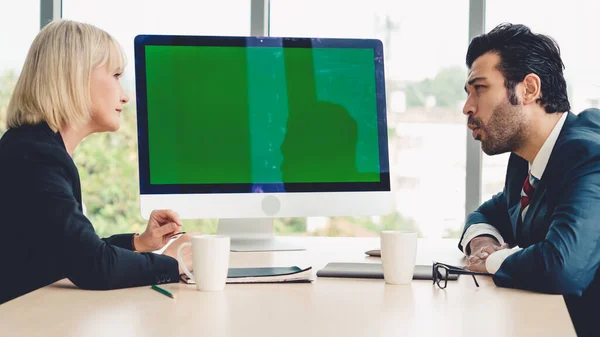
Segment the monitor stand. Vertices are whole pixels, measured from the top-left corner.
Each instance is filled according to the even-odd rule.
[[[305,248],[287,242],[276,238],[274,234],[274,230],[273,219],[269,218],[258,218],[254,219],[219,219],[217,234],[222,235],[229,236],[231,240],[230,246],[230,250],[234,252],[253,252],[276,251],[292,251],[305,250]]]

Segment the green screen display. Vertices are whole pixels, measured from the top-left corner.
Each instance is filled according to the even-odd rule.
[[[380,177],[374,56],[372,49],[180,46],[145,46],[150,184],[302,183],[337,182],[380,182]]]

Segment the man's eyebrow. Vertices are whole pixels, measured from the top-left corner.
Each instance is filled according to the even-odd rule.
[[[476,77],[468,81],[468,85],[471,85],[478,81],[488,79],[485,77]]]
[[[471,85],[478,81],[485,80],[488,78],[482,76],[480,77],[476,77],[472,79],[467,82],[468,85]],[[468,93],[466,85],[465,85],[464,89],[466,93]]]

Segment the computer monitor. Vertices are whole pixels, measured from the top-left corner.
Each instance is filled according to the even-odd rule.
[[[153,209],[174,209],[184,219],[219,218],[218,233],[231,236],[232,251],[255,251],[297,249],[275,239],[272,218],[279,217],[382,215],[391,212],[393,203],[390,188],[383,49],[380,40],[365,39],[140,35],[135,38],[135,61],[141,214],[147,219]]]

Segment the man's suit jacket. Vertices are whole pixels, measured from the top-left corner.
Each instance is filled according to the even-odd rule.
[[[597,315],[592,314],[600,303],[600,110],[590,109],[577,115],[569,113],[554,147],[543,175],[534,193],[528,210],[523,221],[519,220],[521,190],[528,173],[528,162],[512,153],[509,160],[504,189],[468,216],[465,228],[477,223],[487,223],[497,228],[507,243],[524,248],[506,259],[492,278],[497,286],[522,289],[539,292],[565,295],[565,300],[577,332],[582,336],[592,335],[598,333],[592,324]]]
[[[50,129],[46,123],[35,126],[25,126],[8,130],[0,140],[0,235],[2,239],[0,245],[0,304],[66,277],[79,287],[87,289],[112,289],[179,281],[178,262],[171,257],[149,253],[139,253],[132,251],[132,234],[116,235],[106,239],[99,239],[91,224],[82,212],[80,181],[76,166],[67,152],[61,136]],[[114,184],[112,177],[106,177],[106,184]]]

